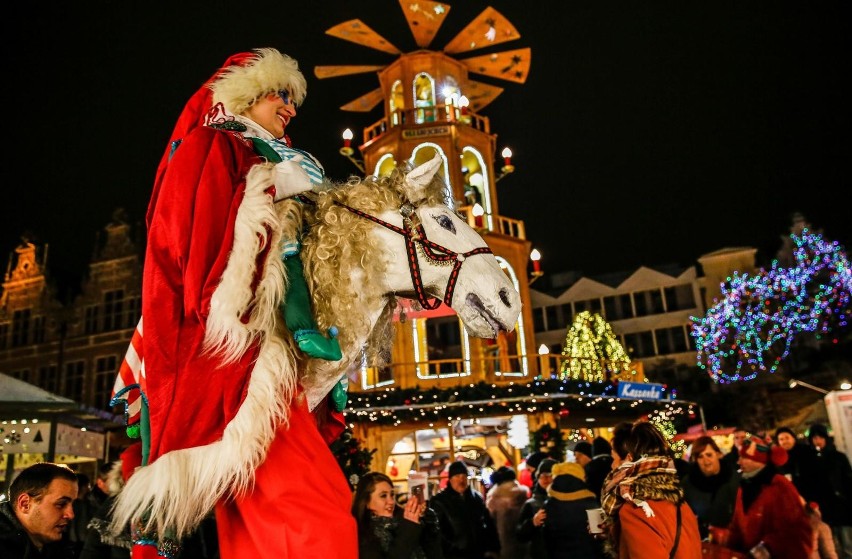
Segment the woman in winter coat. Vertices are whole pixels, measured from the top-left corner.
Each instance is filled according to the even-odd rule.
[[[529,497],[529,490],[518,482],[516,472],[511,468],[503,466],[495,472],[497,481],[487,493],[486,506],[493,519],[496,526],[500,542],[500,559],[515,559],[523,554],[526,546],[517,539],[516,528],[522,507]]]
[[[682,481],[685,500],[696,514],[702,539],[707,538],[711,526],[719,528],[727,528],[733,515],[740,478],[736,468],[730,462],[721,460],[723,454],[711,436],[701,436],[693,443],[688,470]]]
[[[613,450],[613,470],[605,481],[601,500],[608,524],[608,546],[612,555],[621,559],[693,559],[701,557],[701,541],[696,517],[684,500],[671,449],[667,441],[653,425],[647,422],[640,422],[633,425],[623,424],[616,426],[612,442]]]
[[[352,512],[358,525],[359,559],[442,559],[438,522],[435,514],[424,501],[417,498],[409,498],[404,507],[399,507],[396,502],[392,481],[387,475],[377,472],[370,472],[360,478],[353,497]]]

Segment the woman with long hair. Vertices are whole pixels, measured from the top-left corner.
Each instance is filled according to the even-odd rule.
[[[358,528],[359,552],[359,559],[442,559],[439,531],[437,517],[424,500],[417,497],[410,497],[403,508],[397,505],[392,480],[385,474],[378,472],[370,472],[361,477],[357,484],[352,503],[352,513],[356,520]]]
[[[608,547],[611,555],[620,559],[640,558],[645,559],[693,559],[701,556],[701,546],[697,518],[684,500],[670,445],[658,430],[649,422],[640,422],[632,425],[626,423],[616,426],[612,442],[613,470],[605,480],[602,493],[601,504],[607,516],[608,532]]]

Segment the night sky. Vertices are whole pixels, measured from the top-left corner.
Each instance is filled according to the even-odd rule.
[[[522,39],[459,57],[531,46],[533,63],[525,85],[471,74],[471,78],[506,88],[502,95],[482,110],[498,137],[497,150],[511,146],[517,171],[498,183],[499,206],[503,215],[525,220],[529,239],[542,251],[544,271],[580,270],[590,275],[669,263],[691,265],[704,253],[730,246],[754,246],[765,264],[774,256],[796,210],[830,238],[852,245],[850,205],[850,10],[849,2],[664,2],[582,2],[574,0],[521,2],[456,0],[431,48],[438,50],[489,4],[513,22]],[[323,163],[330,178],[342,180],[357,169],[337,153],[343,128],[352,128],[356,135],[382,116],[380,105],[370,113],[345,113],[337,107],[378,86],[375,74],[317,80],[314,65],[391,63],[395,57],[325,35],[326,28],[357,17],[406,53],[417,48],[396,0],[297,2],[132,2],[89,0],[80,2],[18,4],[2,38],[6,61],[4,84],[7,157],[2,166],[4,203],[0,249],[11,252],[25,230],[49,245],[52,274],[61,281],[82,272],[92,252],[95,236],[117,207],[124,207],[134,223],[143,219],[157,163],[182,105],[231,53],[272,45],[297,59],[308,80],[308,98],[288,130],[296,146],[314,153]]]

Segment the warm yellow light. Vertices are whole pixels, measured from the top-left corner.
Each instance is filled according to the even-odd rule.
[[[502,151],[501,154],[503,158],[511,158],[513,154],[512,151],[509,147],[505,147]]]
[[[847,380],[845,380],[841,382],[840,386],[841,390],[848,390],[852,389],[852,384]]]
[[[546,355],[550,353],[549,347],[542,343],[538,349],[538,354],[541,355]]]
[[[460,107],[465,108],[469,106],[470,102],[468,98],[466,96],[462,95],[460,98],[458,103]]]
[[[342,134],[342,138],[347,141],[351,141],[353,139],[354,135],[351,129],[347,128]]]
[[[537,249],[533,249],[530,254],[530,259],[535,262],[535,261],[539,261],[541,258],[541,254],[539,250]]]
[[[479,217],[483,216],[485,212],[483,208],[479,203],[475,203],[472,208],[471,212],[474,217]]]

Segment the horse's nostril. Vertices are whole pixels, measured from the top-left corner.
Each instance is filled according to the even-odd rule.
[[[508,291],[505,287],[499,291],[499,297],[503,304],[508,307],[511,307],[511,301],[508,295]]]

